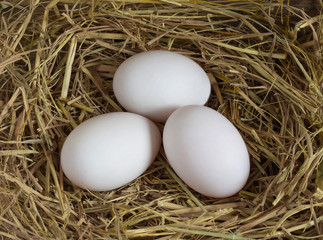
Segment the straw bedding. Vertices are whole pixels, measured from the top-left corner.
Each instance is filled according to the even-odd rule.
[[[85,1],[60,0],[47,1],[32,0],[28,1],[0,1],[0,201],[0,236],[4,239],[232,239],[323,239],[323,157],[322,106],[323,64],[322,60],[323,28],[320,1],[300,6],[297,2],[269,1],[221,1],[129,0],[123,1],[91,0]],[[81,122],[99,114],[123,110],[116,100],[112,90],[113,74],[120,63],[134,54],[151,49],[166,49],[184,54],[199,63],[208,74],[212,85],[212,94],[207,105],[221,112],[238,128],[248,147],[251,163],[250,178],[243,190],[230,198],[215,199],[202,196],[185,185],[174,173],[168,164],[162,149],[151,167],[140,177],[122,188],[107,192],[91,192],[78,188],[65,178],[60,165],[59,153],[66,136]]]

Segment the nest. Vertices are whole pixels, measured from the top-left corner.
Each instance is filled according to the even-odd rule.
[[[282,1],[254,1],[152,0],[94,1],[86,0],[20,1],[0,2],[0,162],[0,236],[4,239],[249,239],[323,239],[323,135],[322,92],[323,82],[322,39],[323,31],[322,17],[319,12],[322,5],[298,6]],[[91,192],[74,186],[64,175],[60,166],[60,150],[67,135],[81,122],[99,114],[123,110],[117,101],[112,90],[112,80],[115,70],[124,60],[137,53],[153,49],[165,49],[184,54],[200,64],[208,74],[212,85],[212,93],[207,105],[222,113],[238,128],[246,143],[250,154],[251,170],[247,185],[237,194],[228,198],[216,199],[203,196],[189,188],[176,176],[162,153],[144,174],[127,185],[109,192]]]

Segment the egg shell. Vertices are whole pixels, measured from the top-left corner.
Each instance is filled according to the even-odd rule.
[[[178,108],[189,104],[204,105],[210,96],[211,87],[209,79],[205,72],[196,62],[185,56],[174,52],[162,50],[153,50],[134,55],[123,62],[118,68],[114,76],[113,83],[113,89],[116,97],[120,104],[128,111],[140,114],[158,122],[165,122],[171,113]]]
[[[155,158],[159,150],[161,143],[160,131],[152,121],[142,116],[136,114],[124,112],[115,112],[97,116],[85,121],[75,128],[68,136],[61,150],[61,164],[64,172],[68,179],[80,187],[95,191],[106,191],[118,188],[130,182],[138,177],[147,169]]]
[[[166,123],[163,134],[163,144],[167,158],[171,166],[177,174],[185,183],[198,192],[204,195],[217,198],[223,198],[233,195],[243,188],[248,178],[250,169],[250,162],[248,152],[245,144],[239,132],[230,121],[218,112],[208,107],[192,105],[177,109],[169,118]]]

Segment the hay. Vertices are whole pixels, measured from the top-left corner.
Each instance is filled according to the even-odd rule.
[[[322,90],[323,84],[322,37],[323,31],[322,16],[314,10],[307,10],[319,5],[296,6],[282,1],[229,1],[175,0],[77,1],[65,0],[41,1],[37,0],[23,1],[0,1],[0,160],[0,236],[4,239],[124,239],[128,238],[149,239],[316,239],[323,238],[323,157]],[[168,165],[162,150],[157,159],[145,174],[122,188],[108,192],[89,192],[76,187],[64,177],[60,164],[59,153],[65,138],[79,123],[98,114],[123,110],[114,97],[111,85],[113,74],[120,63],[132,55],[150,49],[168,49],[188,56],[200,64],[209,75],[213,90],[208,105],[224,114],[239,129],[249,149],[252,165],[249,181],[240,194],[224,199],[213,199],[200,195],[183,184]]]

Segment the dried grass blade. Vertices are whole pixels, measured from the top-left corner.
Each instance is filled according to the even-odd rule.
[[[63,113],[66,118],[66,119],[70,121],[72,127],[75,128],[79,125],[75,122],[75,121],[71,115],[68,111],[58,99],[56,102],[58,106]]]
[[[0,117],[0,125],[8,112],[10,108],[13,104],[17,98],[19,94],[20,90],[19,87],[13,94],[10,99],[7,103],[4,108],[1,112]]]
[[[266,57],[270,57],[278,59],[286,59],[287,55],[288,54],[282,53],[275,53],[265,52],[258,50],[247,48],[242,48],[234,46],[224,43],[216,41],[209,41],[212,43],[219,46],[229,49],[239,52],[248,54],[253,55]]]
[[[226,234],[213,232],[209,232],[203,231],[193,230],[181,228],[169,226],[165,226],[165,229],[170,230],[177,232],[186,233],[190,234],[191,236],[194,235],[207,236],[219,238],[226,239],[245,240],[252,240],[252,238],[241,237],[241,236],[230,234]]]
[[[77,41],[75,37],[72,37],[70,46],[68,54],[67,59],[66,65],[64,78],[63,80],[63,84],[61,92],[61,97],[63,98],[67,98],[70,81],[71,79],[72,67],[75,56],[77,44]]]
[[[39,153],[35,150],[23,149],[19,149],[15,150],[1,150],[0,152],[0,156],[15,156],[22,155],[35,154]]]
[[[70,101],[67,99],[60,97],[59,100],[63,102],[67,103],[67,104],[77,108],[81,109],[90,113],[93,113],[94,111],[95,110],[91,108],[79,103],[75,102],[69,103],[73,100]]]
[[[0,236],[3,236],[9,239],[19,240],[17,239],[20,239],[16,236],[12,235],[7,232],[0,231]]]

